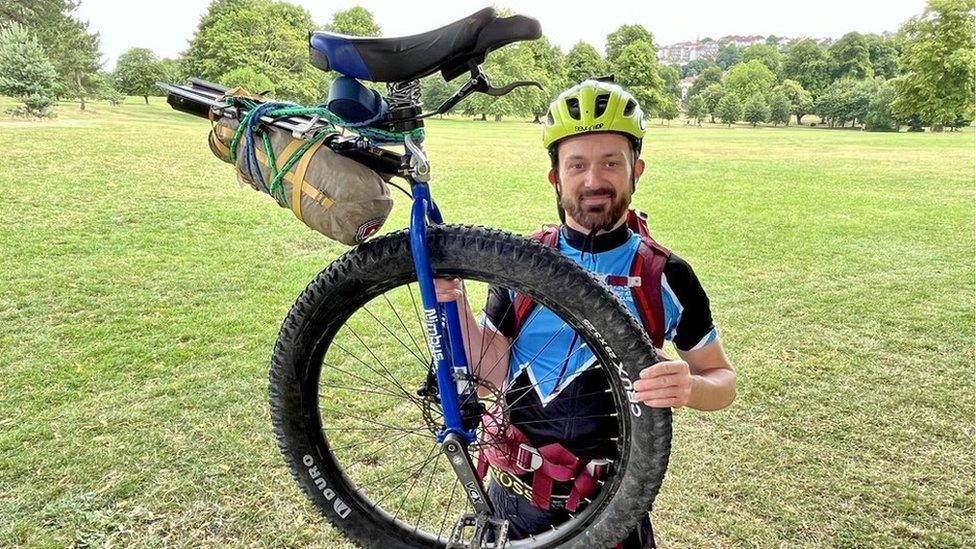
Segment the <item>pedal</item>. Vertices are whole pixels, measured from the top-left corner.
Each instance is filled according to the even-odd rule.
[[[466,514],[460,517],[453,528],[451,536],[447,544],[447,549],[503,549],[507,546],[509,520],[496,518],[491,516]],[[473,528],[470,545],[464,542],[465,533],[469,528]]]

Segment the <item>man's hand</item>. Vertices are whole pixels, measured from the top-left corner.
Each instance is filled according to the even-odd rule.
[[[437,302],[442,303],[455,301],[461,298],[464,293],[462,285],[462,281],[458,278],[434,278]]]
[[[662,361],[644,369],[640,373],[640,379],[633,383],[637,400],[650,407],[665,408],[679,408],[688,405],[692,390],[692,377],[688,363],[682,360],[668,360],[662,355]]]

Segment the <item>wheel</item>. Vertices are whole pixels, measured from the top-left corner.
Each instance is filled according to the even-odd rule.
[[[280,449],[297,482],[320,512],[354,542],[367,547],[444,547],[456,520],[471,508],[434,437],[441,415],[436,399],[421,389],[432,368],[406,230],[369,241],[347,252],[311,282],[284,320],[271,362],[269,393],[272,418]],[[596,363],[580,375],[596,376],[605,389],[598,394],[577,394],[605,410],[595,422],[578,417],[559,418],[567,425],[596,425],[579,439],[582,446],[610,448],[613,466],[589,502],[552,529],[525,539],[509,541],[508,547],[605,547],[624,539],[646,513],[663,481],[670,450],[671,410],[653,409],[633,402],[632,384],[641,368],[657,361],[652,345],[623,303],[589,273],[555,251],[518,236],[486,228],[444,225],[428,228],[428,242],[436,275],[463,278],[472,307],[477,307],[489,284],[529,294],[538,304],[523,326],[523,334],[536,314],[554,314],[583,344],[574,351],[590,352]],[[530,435],[533,421],[519,420],[522,395],[492,390],[485,405],[499,404],[509,420]],[[469,448],[476,455],[484,440]]]

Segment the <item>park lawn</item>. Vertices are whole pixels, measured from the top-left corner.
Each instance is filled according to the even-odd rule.
[[[969,547],[973,542],[974,133],[884,134],[805,128],[662,126],[654,123],[644,143],[648,168],[635,197],[636,206],[650,213],[652,233],[694,266],[710,297],[715,320],[739,376],[737,403],[720,413],[677,411],[671,466],[653,515],[658,539],[667,547]],[[161,99],[130,98],[123,106],[62,107],[53,122],[0,121],[0,321],[0,545],[171,545],[338,546],[343,540],[306,502],[281,460],[271,431],[267,403],[267,366],[280,321],[310,279],[347,248],[316,235],[265,196],[236,186],[232,169],[212,157],[206,145],[207,123],[170,110]],[[433,191],[448,221],[492,225],[524,234],[555,218],[539,126],[520,121],[490,122],[431,120],[427,145],[433,164]],[[385,230],[405,227],[408,202],[400,198]]]

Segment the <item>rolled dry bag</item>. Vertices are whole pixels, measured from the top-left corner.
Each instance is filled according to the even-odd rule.
[[[389,215],[393,204],[388,185],[380,174],[353,160],[337,154],[319,141],[306,151],[282,178],[282,189],[270,192],[281,206],[291,209],[295,216],[312,229],[330,238],[348,245],[356,245],[377,232]],[[236,119],[222,117],[216,120],[209,137],[209,144],[214,155],[227,163],[231,162],[230,146],[238,124]],[[264,192],[273,178],[264,146],[255,146],[254,150],[265,186],[260,185],[249,176],[245,166],[244,139],[239,139],[236,168],[239,181]],[[288,131],[272,127],[265,127],[274,154],[276,167],[281,168],[291,156],[305,144],[306,140],[294,138]],[[256,143],[263,143],[262,139],[255,138]]]

